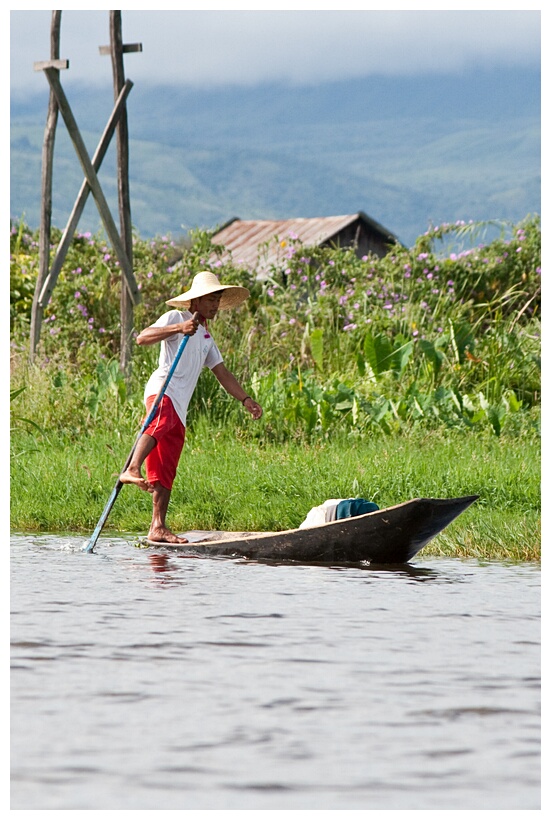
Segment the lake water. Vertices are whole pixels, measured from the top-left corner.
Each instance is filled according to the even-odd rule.
[[[199,809],[214,810],[447,810],[538,809],[540,805],[540,567],[533,565],[513,566],[419,555],[408,567],[383,569],[269,565],[223,558],[199,559],[136,548],[131,538],[100,537],[95,554],[82,553],[87,539],[67,536],[11,536],[11,810]]]

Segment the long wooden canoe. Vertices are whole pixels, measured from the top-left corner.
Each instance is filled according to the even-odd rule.
[[[196,555],[238,557],[261,561],[336,564],[346,564],[366,562],[373,564],[403,564],[411,560],[423,547],[475,501],[480,496],[471,496],[449,499],[418,498],[388,508],[310,528],[266,533],[208,532],[194,531],[180,534],[191,543],[184,544],[144,541],[147,546],[160,547]]]

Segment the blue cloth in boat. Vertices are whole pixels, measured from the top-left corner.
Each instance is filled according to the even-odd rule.
[[[357,516],[379,510],[378,504],[374,503],[362,498],[356,498],[352,499],[345,499],[339,502],[336,509],[336,520]]]

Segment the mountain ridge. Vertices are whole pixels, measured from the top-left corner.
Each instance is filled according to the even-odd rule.
[[[409,245],[432,223],[494,219],[516,222],[540,210],[540,84],[538,72],[511,70],[428,78],[368,78],[301,88],[275,84],[244,88],[229,87],[199,91],[183,87],[133,87],[128,103],[132,221],[139,235],[182,234],[195,227],[213,228],[235,216],[245,219],[346,214],[362,210]],[[10,214],[37,227],[40,216],[41,152],[48,97],[47,87],[44,93],[11,100],[11,167]],[[84,176],[60,117],[55,147],[53,222],[63,228]],[[101,90],[75,86],[63,77],[64,87],[90,155],[94,152],[112,107],[112,89]],[[115,149],[114,140],[98,176],[113,213],[117,215]],[[87,203],[79,228],[96,231],[101,225],[93,202]]]

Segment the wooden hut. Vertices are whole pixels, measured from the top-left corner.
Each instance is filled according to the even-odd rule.
[[[353,248],[360,258],[370,253],[378,257],[384,257],[393,246],[400,243],[396,236],[362,212],[349,215],[313,218],[298,218],[282,220],[242,220],[236,217],[224,225],[213,235],[213,242],[225,249],[222,261],[232,259],[234,264],[256,272],[260,275],[275,265],[283,264],[286,257],[286,247],[289,240],[299,240],[304,246],[315,247],[321,246]]]

